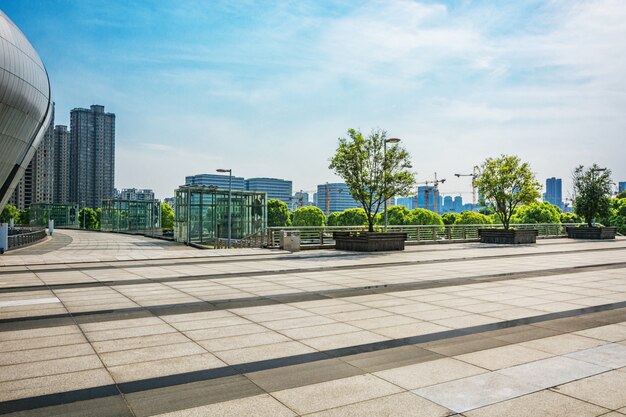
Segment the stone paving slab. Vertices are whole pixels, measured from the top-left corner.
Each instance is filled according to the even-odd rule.
[[[63,231],[73,242],[46,253],[0,256],[0,415],[79,415],[87,409],[94,415],[318,415],[322,416],[399,415],[596,415],[625,412],[621,375],[626,375],[626,240],[599,242],[553,240],[520,247],[489,247],[475,243],[411,247],[402,252],[367,255],[328,251],[291,254],[255,250],[223,253],[157,244],[132,236]],[[70,261],[71,251],[81,254]]]

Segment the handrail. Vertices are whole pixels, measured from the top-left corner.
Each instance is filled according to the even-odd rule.
[[[32,244],[46,237],[46,229],[44,228],[39,229],[31,228],[18,229],[20,230],[24,230],[24,233],[18,233],[12,234],[8,236],[8,250],[14,249]]]
[[[484,228],[503,228],[502,224],[455,224],[451,225],[388,225],[386,231],[407,233],[407,242],[425,242],[462,241],[475,241],[479,240],[478,229]],[[277,248],[280,244],[280,235],[282,231],[299,231],[302,245],[326,246],[334,244],[332,237],[332,232],[347,231],[355,232],[367,230],[367,226],[287,226],[285,227],[267,227],[264,232],[266,238],[264,242],[269,248]],[[538,229],[538,237],[561,237],[566,236],[566,227],[578,226],[583,223],[543,223],[541,224],[511,224],[511,228],[522,229]],[[374,230],[382,232],[383,226],[376,225]]]

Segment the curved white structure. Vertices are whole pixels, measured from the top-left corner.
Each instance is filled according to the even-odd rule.
[[[0,10],[0,212],[22,176],[47,128],[52,114],[52,104],[50,84],[47,72],[39,56],[21,31],[4,13]]]

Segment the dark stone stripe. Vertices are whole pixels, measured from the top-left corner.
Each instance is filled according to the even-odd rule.
[[[146,312],[159,316],[183,314],[239,308],[263,306],[338,298],[346,298],[366,295],[379,294],[456,286],[473,284],[483,282],[493,282],[585,272],[597,270],[615,269],[626,267],[626,262],[569,267],[511,273],[506,273],[457,278],[443,279],[351,288],[345,288],[302,293],[302,292],[264,296],[217,300],[142,307],[132,307],[117,309],[108,309],[23,317],[0,319],[0,331],[7,330],[4,325],[8,325],[10,330],[19,330],[60,326],[58,320],[75,318],[79,323],[88,322],[99,322],[117,320],[117,317],[107,317],[111,315],[124,315],[128,318],[145,317]]]
[[[20,399],[0,403],[0,414],[33,409],[71,402],[118,395],[118,389],[124,394],[130,394],[197,382],[230,377],[243,374],[281,368],[326,360],[333,358],[343,358],[358,354],[362,354],[406,346],[416,345],[515,327],[524,325],[548,322],[561,319],[573,318],[588,314],[626,308],[626,301],[619,302],[517,319],[422,335],[377,342],[279,358],[252,362],[205,370],[195,371],[122,383],[117,385],[109,385],[93,388],[84,389]],[[597,325],[605,325],[602,321]],[[580,318],[588,321],[588,318]]]
[[[436,264],[447,262],[459,262],[479,260],[501,259],[547,255],[555,255],[567,253],[593,252],[611,250],[626,250],[626,246],[616,248],[606,248],[575,250],[544,253],[492,255],[477,257],[464,257],[460,258],[411,261],[402,261],[361,265],[355,264],[324,267],[281,269],[276,270],[210,274],[190,276],[186,275],[158,278],[141,278],[125,280],[109,280],[93,282],[88,282],[10,287],[0,288],[0,293],[5,293],[77,288],[92,288],[106,286],[114,286],[137,285],[147,283],[162,283],[182,281],[198,281],[210,279],[214,280],[243,277],[255,277],[270,276],[280,274],[296,274],[326,272],[346,270],[371,269],[389,267]],[[143,265],[143,267],[158,266],[160,265]]]

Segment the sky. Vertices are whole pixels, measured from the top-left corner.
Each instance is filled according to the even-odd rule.
[[[576,165],[597,163],[612,170],[614,182],[626,180],[626,0],[467,1],[359,0],[232,1],[0,0],[0,8],[17,24],[37,50],[47,68],[56,104],[56,124],[69,124],[70,109],[100,104],[116,115],[116,188],[153,188],[159,198],[171,196],[188,174],[213,173],[219,168],[232,168],[234,175],[246,177],[273,177],[293,180],[293,189],[312,192],[319,183],[340,181],[327,167],[339,139],[352,127],[368,133],[375,128],[385,129],[391,137],[398,137],[411,154],[419,182],[446,178],[439,191],[444,194],[462,194],[466,202],[471,202],[471,186],[469,177],[455,178],[454,173],[468,174],[486,158],[513,153],[529,163],[541,183],[553,175],[564,179],[563,197],[571,196],[571,174]]]

